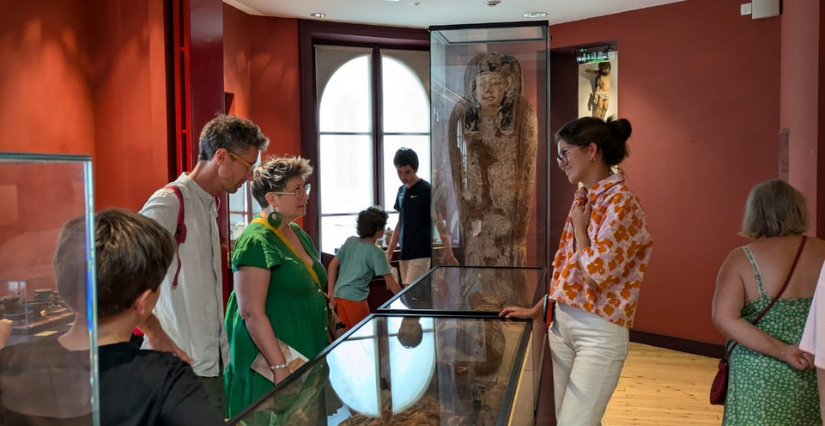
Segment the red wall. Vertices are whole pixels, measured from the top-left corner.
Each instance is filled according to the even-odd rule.
[[[94,167],[95,209],[116,205],[134,209],[139,208],[155,187],[166,180],[166,145],[165,74],[162,5],[157,2],[63,0],[20,2],[0,0],[0,90],[4,101],[0,105],[0,151],[92,155]],[[41,166],[30,171],[7,167],[0,175],[0,184],[4,197],[4,211],[0,225],[0,272],[18,271],[21,279],[40,267],[48,269],[58,233],[65,221],[83,211],[83,169],[71,166]]]
[[[95,59],[89,73],[93,93],[96,142],[95,170],[96,210],[115,205],[137,211],[154,191],[168,182],[166,79],[163,16],[162,1],[138,2],[127,0],[98,2],[88,9],[88,30],[91,35],[90,51]]]
[[[93,155],[95,182],[95,208],[100,209],[114,205],[135,209],[140,208],[155,187],[166,181],[166,92],[162,5],[157,2],[64,0],[45,2],[16,2],[1,0],[0,11],[0,86],[5,100],[0,107],[0,118],[5,124],[0,127],[0,151],[81,154]]]
[[[251,16],[224,3],[224,79],[226,91],[235,93],[231,113],[253,120],[271,140],[265,155],[301,155],[301,133],[298,34],[298,23],[297,19]]]
[[[640,197],[656,244],[641,295],[636,324],[637,330],[719,344],[724,340],[711,324],[711,304],[717,270],[730,250],[747,242],[738,236],[746,197],[753,183],[777,177],[777,133],[779,125],[780,18],[753,20],[739,15],[739,0],[694,0],[550,27],[555,48],[617,39],[620,53],[619,113],[634,125],[630,157],[624,165],[631,186]],[[550,201],[569,207],[570,198]]]
[[[825,169],[816,167],[825,159],[825,134],[822,129],[825,121],[820,119],[825,104],[825,82],[823,78],[821,61],[825,58],[822,53],[825,48],[823,17],[824,10],[818,0],[793,0],[785,3],[783,7],[781,38],[781,74],[780,127],[790,129],[790,165],[789,182],[803,192],[807,199],[811,218],[818,220],[811,220],[809,233],[821,238],[825,236],[825,195],[820,195],[825,184]]]
[[[0,151],[51,153],[93,154],[95,142],[92,91],[88,84],[86,69],[90,61],[86,47],[88,36],[82,27],[85,22],[84,0],[65,0],[46,4],[36,1],[19,2],[10,0],[0,0],[0,72],[0,92],[4,101],[0,103],[0,118],[4,124],[0,128]]]
[[[250,86],[251,78],[249,61],[252,55],[248,31],[249,22],[253,17],[231,6],[224,4],[223,9],[224,51],[224,84],[226,92],[230,92],[234,95],[231,105],[226,105],[227,113],[235,116],[247,118],[251,117],[251,101],[252,91]]]

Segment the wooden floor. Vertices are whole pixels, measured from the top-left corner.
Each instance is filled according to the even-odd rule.
[[[721,424],[723,407],[710,405],[708,399],[710,385],[716,373],[718,360],[714,359],[635,343],[631,343],[627,360],[617,387],[602,422],[603,426],[659,425],[663,426],[686,425],[712,425],[717,426]]]

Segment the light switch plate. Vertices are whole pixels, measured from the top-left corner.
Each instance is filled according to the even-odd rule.
[[[742,16],[746,15],[750,15],[752,12],[752,4],[750,3],[745,3],[740,5],[740,13]]]

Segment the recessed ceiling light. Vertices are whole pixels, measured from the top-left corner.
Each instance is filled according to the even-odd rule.
[[[397,2],[401,0],[385,0],[383,1],[392,2]]]
[[[411,2],[410,4],[414,6],[419,6],[421,3],[417,1],[415,2]]]
[[[529,12],[523,14],[523,17],[528,18],[539,18],[547,16],[547,12]]]
[[[321,19],[325,17],[327,15],[324,13],[311,13],[310,16],[316,18]]]

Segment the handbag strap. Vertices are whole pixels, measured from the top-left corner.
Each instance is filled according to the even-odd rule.
[[[777,295],[772,300],[768,306],[764,309],[761,312],[751,324],[755,325],[758,323],[776,303],[787,288],[797,265],[805,244],[807,240],[807,236],[803,234],[801,242],[791,267],[787,277],[783,285]],[[739,343],[735,342],[728,351],[725,357],[725,360],[729,358],[733,350]]]

